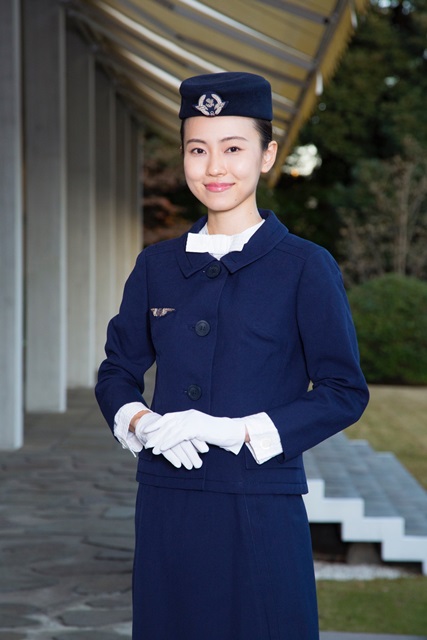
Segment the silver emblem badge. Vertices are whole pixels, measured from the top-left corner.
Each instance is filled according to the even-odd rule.
[[[151,308],[151,311],[154,317],[162,317],[166,315],[171,312],[175,311],[175,309],[173,308]]]
[[[208,116],[215,116],[219,115],[228,102],[223,102],[219,95],[212,93],[208,93],[201,96],[200,97],[197,105],[193,105],[196,109],[200,111],[203,115]]]

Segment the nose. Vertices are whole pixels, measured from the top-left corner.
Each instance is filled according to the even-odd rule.
[[[226,172],[223,154],[215,152],[210,154],[209,159],[207,166],[207,174],[213,176],[224,175]]]

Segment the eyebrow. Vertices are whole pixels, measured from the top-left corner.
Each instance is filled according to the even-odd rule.
[[[235,140],[239,140],[246,141],[248,140],[244,137],[240,136],[228,136],[226,137],[221,139],[220,142],[227,142]],[[208,143],[204,140],[196,138],[192,138],[187,141],[186,144],[187,145],[191,143],[197,143],[206,144]]]

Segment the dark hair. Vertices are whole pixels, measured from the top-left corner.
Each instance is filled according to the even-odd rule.
[[[268,120],[254,118],[253,120],[255,128],[259,134],[260,138],[262,151],[265,151],[272,140],[272,122]],[[180,128],[181,150],[183,152],[184,144],[184,131],[185,123],[186,119],[182,119]]]
[[[271,142],[273,137],[272,134],[272,122],[268,120],[260,119],[254,119],[254,125],[260,136],[262,150],[265,151],[268,147],[269,143]]]

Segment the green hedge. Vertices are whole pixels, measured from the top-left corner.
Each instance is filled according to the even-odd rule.
[[[349,291],[349,299],[358,336],[362,368],[368,382],[373,383],[422,385],[427,384],[427,282],[410,277],[388,274],[355,287]]]

